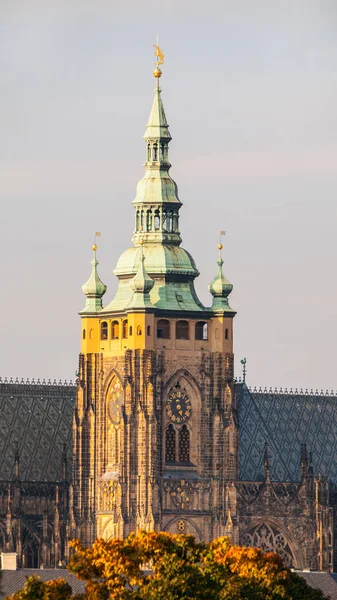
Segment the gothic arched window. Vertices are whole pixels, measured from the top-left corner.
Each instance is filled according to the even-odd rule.
[[[176,339],[189,340],[189,325],[188,321],[183,320],[179,320],[176,324]]]
[[[101,323],[101,340],[107,340],[108,338],[108,325],[105,321]]]
[[[170,321],[165,319],[159,319],[157,323],[157,338],[168,339],[170,338]]]
[[[118,321],[113,321],[111,327],[111,338],[114,339],[118,339],[119,335],[119,325]]]
[[[168,426],[166,430],[165,443],[165,462],[168,463],[172,463],[176,462],[176,433],[174,428],[172,424],[168,425]]]
[[[179,449],[179,462],[189,463],[190,461],[190,434],[188,429],[186,425],[183,425],[179,432],[179,439],[178,443]]]
[[[195,339],[198,340],[208,340],[208,325],[206,322],[202,321],[201,322],[197,322],[195,326]]]

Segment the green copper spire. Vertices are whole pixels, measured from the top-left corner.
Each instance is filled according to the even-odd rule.
[[[102,296],[106,293],[107,288],[100,279],[98,274],[97,269],[98,262],[96,258],[96,253],[97,247],[95,243],[93,246],[94,256],[91,262],[92,267],[92,271],[90,276],[88,280],[82,287],[83,292],[86,297],[86,303],[85,307],[81,312],[81,314],[90,312],[91,313],[98,312],[102,310]]]
[[[228,311],[233,312],[230,306],[229,307],[228,297],[232,290],[233,286],[226,278],[223,272],[223,261],[221,252],[223,247],[221,243],[218,245],[219,253],[219,257],[217,262],[218,266],[218,271],[216,276],[210,284],[209,286],[209,290],[213,297],[213,303],[211,309],[215,311]]]
[[[144,264],[145,258],[143,249],[142,245],[139,251],[140,255],[140,262],[138,270],[135,276],[131,280],[129,285],[133,291],[133,295],[131,300],[127,308],[155,308],[151,302],[150,297],[150,292],[154,285],[154,281],[149,276],[146,271]]]
[[[176,184],[169,175],[170,164],[168,156],[168,147],[171,137],[161,97],[161,89],[159,85],[159,79],[162,71],[157,67],[154,72],[157,82],[152,106],[144,137],[146,144],[145,176],[138,182],[136,197],[133,202],[135,209],[135,229],[133,241],[137,246],[141,240],[145,243],[150,242],[179,245],[181,241],[179,229],[179,211],[181,203],[178,197],[178,189]]]
[[[156,84],[152,106],[144,137],[146,145],[145,175],[138,184],[136,196],[133,202],[135,210],[135,229],[133,237],[134,246],[123,252],[119,259],[114,273],[119,279],[118,288],[114,298],[103,310],[104,313],[118,312],[130,309],[134,302],[150,302],[147,306],[158,310],[196,312],[200,313],[206,310],[198,298],[194,286],[194,280],[199,274],[193,258],[181,245],[179,226],[179,211],[182,204],[179,199],[177,186],[170,176],[169,171],[171,166],[168,155],[168,147],[171,137],[163,105],[159,83],[161,72],[159,68],[163,61],[161,50],[156,47],[157,64],[154,73]],[[139,294],[134,288],[138,286],[138,276],[144,287]],[[139,248],[143,245],[141,267],[139,261]],[[153,279],[150,291],[146,291],[148,279]]]

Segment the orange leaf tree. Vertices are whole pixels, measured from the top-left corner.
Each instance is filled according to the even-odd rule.
[[[132,534],[125,540],[96,541],[91,548],[85,548],[77,541],[72,542],[74,552],[68,568],[81,579],[86,581],[86,592],[85,597],[94,600],[193,600],[209,599],[218,600],[232,599],[261,600],[319,600],[324,598],[322,593],[309,587],[303,579],[285,567],[280,557],[274,553],[265,554],[259,549],[230,546],[228,538],[220,538],[208,544],[197,543],[192,536],[140,532],[136,535]]]
[[[63,579],[59,579],[46,582],[42,581],[40,577],[32,576],[27,578],[24,588],[13,595],[5,599],[8,600],[67,600],[71,598],[75,600],[76,596],[72,596],[72,587]]]

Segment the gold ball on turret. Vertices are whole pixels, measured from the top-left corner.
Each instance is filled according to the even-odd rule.
[[[157,66],[153,72],[154,77],[156,78],[160,78],[162,74],[162,72],[158,66]]]
[[[218,247],[219,250],[222,250],[223,248],[223,246],[220,242],[217,247]]]
[[[95,244],[93,244],[92,248],[95,252],[97,249],[97,245]]]

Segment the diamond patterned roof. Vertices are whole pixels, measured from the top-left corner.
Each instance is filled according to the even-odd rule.
[[[299,472],[301,444],[306,443],[308,451],[312,451],[314,473],[324,475],[333,483],[337,483],[337,396],[327,395],[293,394],[284,393],[250,392],[246,386],[238,385],[237,390],[238,397],[240,433],[240,479],[246,481],[255,481],[263,479],[263,463],[264,443],[268,443],[271,473],[272,481],[294,481],[299,479]]]
[[[67,449],[68,471],[68,479],[71,475],[72,451],[72,418],[76,392],[75,386],[69,385],[41,385],[0,383],[0,480],[10,480],[13,474],[14,466],[15,445],[18,441],[20,457],[20,476],[21,480],[38,481],[56,481],[61,479],[62,454],[65,443]]]

